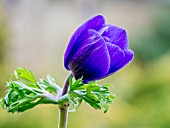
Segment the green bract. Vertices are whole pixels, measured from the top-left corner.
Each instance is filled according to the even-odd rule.
[[[84,84],[81,79],[79,79],[73,83],[72,80],[74,78],[70,77],[69,80],[70,88],[68,93],[66,95],[62,96],[61,97],[62,89],[55,82],[54,78],[48,75],[46,79],[41,79],[37,82],[34,76],[34,75],[31,70],[27,70],[24,66],[24,68],[17,68],[14,72],[12,80],[11,80],[5,85],[9,88],[5,97],[0,99],[0,102],[1,106],[9,112],[23,112],[34,107],[35,106],[39,104],[63,104],[67,102],[71,105],[70,108],[74,107],[73,108],[73,109],[69,111],[75,111],[78,106],[80,105],[83,100],[94,108],[96,109],[100,109],[104,108],[104,112],[107,112],[108,108],[108,104],[112,102],[112,101],[115,97],[111,94],[110,93],[108,89],[109,84],[102,85],[98,85],[98,81],[92,82],[87,83],[89,84]]]

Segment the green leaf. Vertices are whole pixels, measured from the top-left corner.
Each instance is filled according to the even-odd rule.
[[[103,107],[105,109],[104,112],[105,114],[107,112],[109,107],[108,104],[104,104]]]
[[[70,90],[74,90],[84,85],[82,81],[82,78],[80,78],[74,82],[75,83],[70,86]]]
[[[99,85],[98,81],[90,82],[86,84],[83,84],[82,79],[78,79],[72,84],[71,85],[69,93],[69,99],[71,104],[74,108],[73,111],[74,111],[78,108],[77,105],[79,106],[83,100],[88,104],[94,108],[94,109],[99,110],[103,108],[105,114],[108,110],[108,104],[111,104],[112,102],[115,98],[115,96],[109,92],[109,88],[110,84]]]
[[[47,76],[47,80],[41,79],[40,82],[36,81],[36,80],[32,71],[24,67],[25,68],[17,68],[14,72],[13,77],[14,75],[13,79],[8,82],[7,81],[6,87],[8,87],[7,93],[4,98],[1,98],[0,101],[0,105],[9,112],[23,112],[34,107],[39,104],[58,104],[60,100],[61,103],[62,102],[69,98],[66,97],[64,100],[64,98],[59,99],[56,94],[60,94],[62,90],[55,82],[53,78],[51,76]]]
[[[49,75],[48,75],[46,79],[40,79],[40,81],[37,81],[32,71],[27,69],[26,67],[22,68],[17,68],[14,72],[13,77],[10,81],[6,83],[6,87],[8,88],[6,95],[2,98],[0,100],[0,105],[6,110],[13,113],[16,112],[23,112],[32,108],[38,105],[39,104],[58,104],[62,105],[62,104],[67,102],[70,103],[70,111],[76,111],[82,102],[83,101],[90,105],[92,107],[97,110],[104,109],[105,114],[108,110],[108,105],[112,103],[115,98],[115,96],[109,92],[109,88],[107,88],[111,85],[109,84],[100,85],[98,81],[90,82],[86,84],[83,83],[82,78],[79,79],[74,82],[73,81],[73,77],[71,74],[69,80],[70,88],[68,92],[68,93],[63,96],[60,96],[62,92],[63,89],[58,86],[55,81],[54,78]]]
[[[40,82],[39,83],[43,85],[41,86],[45,86],[42,88],[46,88],[46,90],[50,89],[49,90],[51,89],[56,92],[56,93],[61,91],[63,89],[59,87],[56,83],[54,79],[54,78],[49,75],[48,74],[47,79],[48,80],[40,79]]]
[[[37,83],[36,82],[35,78],[31,70],[27,70],[27,68],[25,67],[23,68],[17,68],[14,72],[14,74],[16,78],[16,79],[20,80],[18,79],[24,79],[33,83]]]

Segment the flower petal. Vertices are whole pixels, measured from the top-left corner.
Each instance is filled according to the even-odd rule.
[[[111,41],[111,43],[117,45],[123,50],[128,49],[128,40],[127,35],[125,30],[116,26],[110,25],[103,25],[105,26],[109,26],[108,29],[106,29],[102,35],[103,36],[104,36],[108,37]]]
[[[107,43],[107,47],[109,52],[110,58],[110,68],[107,74],[108,75],[112,73],[114,69],[114,67],[124,60],[125,56],[125,54],[123,50],[122,50],[117,46],[113,44],[109,43]]]
[[[105,76],[107,73],[110,67],[110,57],[107,48],[106,44],[103,39],[99,41],[97,42],[99,43],[92,44],[87,46],[82,49],[77,53],[76,54],[71,61],[70,60],[69,66],[76,80],[77,79],[83,77],[84,82],[86,82],[96,80],[101,78]]]
[[[79,35],[79,37],[76,41],[75,45],[73,47],[72,51],[70,52],[70,56],[74,55],[77,51],[83,47],[87,47],[85,46],[90,45],[96,43],[97,40],[100,39],[101,39],[101,37],[98,32],[93,29],[88,29],[88,30],[82,33],[80,37]]]
[[[110,69],[108,75],[110,75],[119,70],[129,63],[131,62],[131,61],[134,57],[134,52],[132,50],[128,49],[127,48],[124,52],[125,56],[124,60],[119,64],[116,66],[111,68],[111,71]]]
[[[100,28],[105,22],[105,20],[103,16],[102,15],[98,15],[94,17],[89,20],[79,27],[75,32],[71,38],[67,47],[64,57],[64,62],[65,68],[69,70],[68,65],[68,60],[67,60],[70,53],[70,51],[74,50],[73,49],[73,45],[74,47],[75,43],[81,43],[76,41],[79,37],[85,30],[92,29],[97,29],[98,27]]]
[[[82,34],[81,35],[76,41],[76,42],[72,48],[72,49],[69,54],[65,61],[65,67],[69,70],[68,64],[69,62],[79,49],[80,49],[87,46],[88,45],[96,43],[97,41],[101,39],[101,36],[97,33],[98,32],[92,29],[89,29]]]

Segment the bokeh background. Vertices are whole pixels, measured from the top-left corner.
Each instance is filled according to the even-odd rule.
[[[96,111],[86,104],[84,102],[77,111],[69,114],[69,128],[170,128],[170,0],[93,0],[1,0],[0,3],[0,97],[5,96],[5,83],[9,80],[12,73],[15,68],[21,66],[25,66],[33,70],[37,78],[44,77],[48,74],[54,76],[58,84],[62,86],[66,77],[69,72],[64,69],[63,62],[63,55],[70,37],[76,28],[89,18],[97,14],[103,14],[109,24],[114,24],[122,27],[127,30],[131,49],[135,50],[135,58],[133,62],[125,68],[111,76],[101,81],[101,83],[110,83],[114,86],[110,90],[117,95],[115,102],[111,105],[107,114],[105,114],[101,111]],[[57,106],[51,105],[40,105],[23,113],[19,113],[11,114],[0,108],[0,128],[56,128],[58,119],[58,110]]]

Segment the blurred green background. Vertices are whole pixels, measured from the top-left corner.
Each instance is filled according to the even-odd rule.
[[[21,66],[26,66],[34,72],[37,78],[44,77],[49,74],[55,77],[57,83],[62,86],[66,77],[69,72],[64,69],[63,62],[63,55],[70,37],[76,28],[89,18],[97,14],[103,14],[109,24],[114,24],[122,27],[127,30],[129,38],[130,46],[135,52],[135,58],[133,62],[125,68],[111,76],[101,81],[101,83],[110,83],[114,86],[110,89],[117,97],[114,104],[110,105],[109,111],[106,115],[101,111],[97,111],[93,109],[86,104],[82,104],[78,110],[74,113],[69,113],[69,128],[170,128],[170,42],[170,0],[123,0],[118,1],[114,0],[75,0],[71,1],[67,0],[59,1],[61,0],[24,0],[5,0],[0,2],[0,97],[5,96],[5,84],[10,78],[11,74],[16,67]],[[58,110],[57,106],[51,105],[41,105],[22,113],[11,114],[0,108],[0,128],[57,128],[58,114]]]

